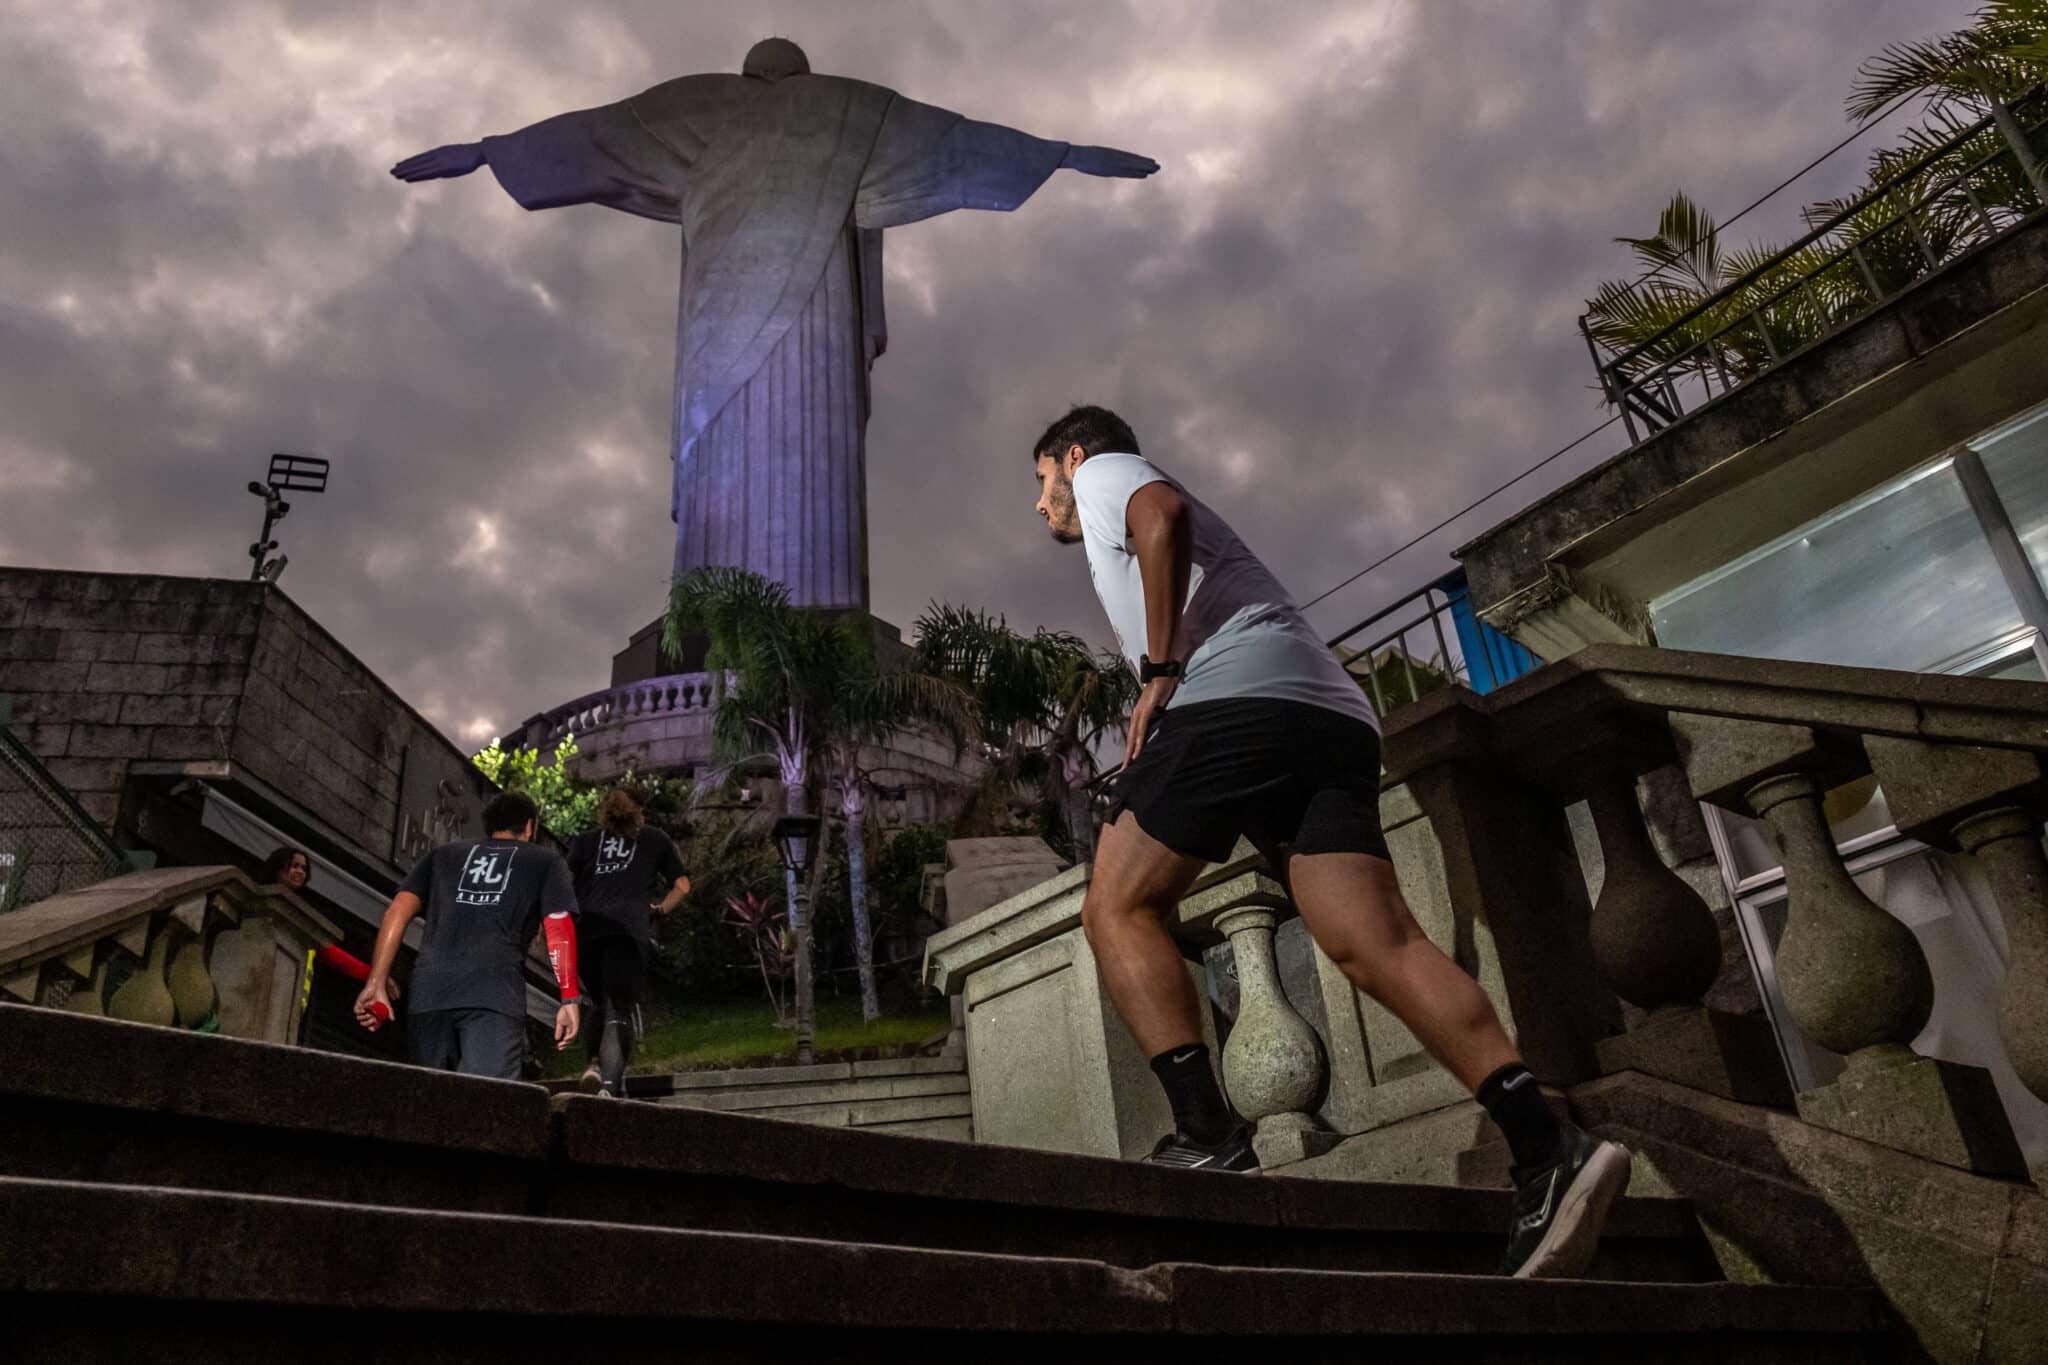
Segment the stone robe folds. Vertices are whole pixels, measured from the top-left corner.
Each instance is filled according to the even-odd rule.
[[[616,104],[561,115],[483,143],[488,162],[505,191],[528,210],[594,202],[680,226],[682,249],[673,436],[676,573],[704,565],[737,565],[785,583],[799,605],[868,607],[864,448],[868,368],[885,345],[881,258],[882,230],[960,208],[1012,211],[1061,165],[1069,146],[963,117],[861,81],[813,74],[768,81],[730,74],[677,78]]]

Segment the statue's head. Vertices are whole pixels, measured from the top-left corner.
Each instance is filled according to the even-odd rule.
[[[772,82],[793,76],[809,74],[811,69],[806,55],[800,47],[790,40],[779,37],[771,37],[756,43],[749,51],[743,63],[742,75]]]

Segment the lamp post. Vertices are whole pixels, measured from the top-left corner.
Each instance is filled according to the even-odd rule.
[[[269,560],[269,552],[279,547],[271,537],[273,526],[290,512],[290,504],[280,495],[284,490],[316,494],[324,492],[330,463],[324,458],[273,454],[266,481],[250,481],[247,490],[265,501],[265,515],[259,538],[248,548],[252,563],[250,581],[275,582],[286,566],[289,558],[283,554]]]
[[[810,868],[815,857],[822,821],[815,815],[791,814],[779,818],[771,832],[793,887],[793,902],[790,908],[790,924],[796,935],[796,1053],[798,1063],[809,1064],[813,1059],[814,1005],[813,1001],[811,947],[808,900]]]

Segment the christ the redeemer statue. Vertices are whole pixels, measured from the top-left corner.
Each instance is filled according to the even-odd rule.
[[[882,230],[962,208],[1013,211],[1061,167],[1099,176],[1142,178],[1159,169],[1153,160],[1118,150],[1048,141],[907,99],[876,84],[811,73],[804,52],[788,40],[768,39],[750,50],[740,75],[708,74],[676,78],[621,102],[557,116],[510,134],[433,149],[400,162],[392,173],[407,182],[462,175],[488,164],[507,193],[529,210],[592,202],[680,226],[682,251],[672,449],[676,573],[704,565],[739,565],[786,584],[798,605],[868,607],[864,441],[869,367],[885,346],[881,257]]]

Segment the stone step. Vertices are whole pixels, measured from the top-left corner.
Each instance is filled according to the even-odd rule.
[[[666,1103],[737,1112],[759,1112],[772,1117],[782,1108],[850,1103],[925,1095],[966,1095],[970,1090],[965,1073],[882,1076],[849,1079],[827,1083],[753,1087],[728,1091],[697,1089],[679,1091],[662,1101]]]
[[[1083,1259],[1007,1256],[538,1218],[431,1212],[259,1196],[0,1178],[0,1293],[16,1358],[244,1361],[590,1359],[625,1364],[660,1359],[787,1360],[814,1349],[854,1360],[904,1348],[967,1347],[978,1360],[1040,1361],[1048,1350],[1194,1361],[1241,1359],[1247,1349],[1283,1350],[1292,1362],[1427,1353],[1434,1359],[1842,1362],[1865,1360],[1885,1346],[1882,1306],[1868,1291],[1737,1285],[1614,1284],[1254,1269],[1163,1263],[1138,1272]]]
[[[966,1076],[966,1062],[962,1056],[922,1056],[864,1061],[695,1070],[686,1072],[629,1074],[625,1080],[628,1096],[638,1099],[659,1099],[701,1090],[734,1091],[838,1083],[868,1078],[943,1075]],[[555,1094],[576,1093],[579,1087],[575,1080],[546,1081],[546,1089]]]
[[[1507,1190],[1189,1173],[1094,1157],[886,1135],[868,1130],[786,1123],[689,1106],[657,1106],[558,1096],[554,1101],[557,1160],[548,1206],[602,1220],[1031,1255],[1079,1255],[1131,1268],[1171,1260],[1349,1270],[1489,1273],[1498,1261],[1513,1201]],[[1688,1205],[1676,1200],[1624,1199],[1617,1204],[1592,1275],[1608,1279],[1705,1281],[1720,1275]]]
[[[1508,1191],[1189,1173],[1117,1161],[773,1120],[694,1107],[547,1096],[541,1088],[33,1008],[0,1007],[0,1175],[246,1193],[485,1213],[513,1213],[1021,1255],[1078,1255],[1128,1268],[1170,1261],[1371,1271],[1474,1273],[1493,1269],[1511,1212]],[[1592,1274],[1607,1279],[1705,1281],[1720,1275],[1688,1204],[1631,1198],[1618,1203]],[[962,1096],[919,1096],[886,1104],[924,1104],[958,1124]],[[901,1111],[867,1116],[903,1122]]]
[[[944,1119],[971,1118],[971,1098],[964,1090],[958,1093],[914,1096],[885,1097],[853,1103],[835,1102],[740,1111],[755,1117],[839,1127],[868,1129],[885,1124]]]

